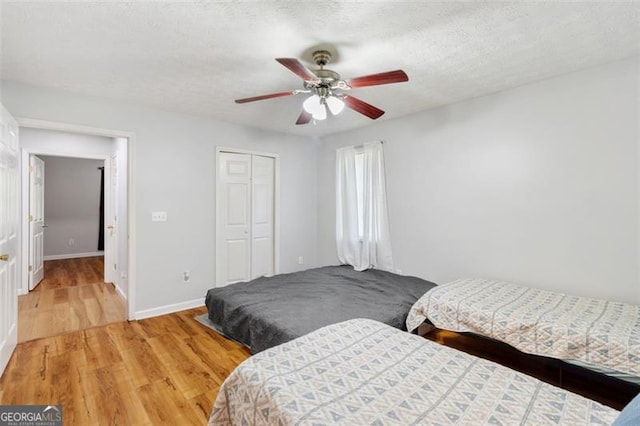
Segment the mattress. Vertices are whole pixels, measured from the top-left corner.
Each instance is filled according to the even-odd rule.
[[[640,306],[570,295],[521,286],[511,283],[479,279],[462,279],[434,288],[421,297],[412,308],[407,319],[407,328],[412,331],[427,319],[438,328],[460,332],[472,332],[504,342],[526,353],[566,360],[572,360],[610,369],[634,376],[640,376]]]
[[[357,319],[331,325],[253,356],[238,366],[224,382],[215,401],[208,425],[283,425],[298,424],[321,425],[446,424],[467,425],[492,424],[593,424],[610,425],[619,413],[615,410],[494,363],[444,346],[371,320]]]
[[[255,353],[285,342],[327,325],[355,318],[369,318],[403,329],[407,315],[412,305],[428,290],[436,284],[415,277],[403,276],[380,270],[355,271],[351,266],[328,266],[293,273],[261,278],[246,282],[208,290],[205,301],[210,320],[221,333],[249,347]]]

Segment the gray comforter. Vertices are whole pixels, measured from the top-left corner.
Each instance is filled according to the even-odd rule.
[[[324,326],[356,318],[364,318],[376,320],[400,329],[405,329],[405,321],[410,308],[421,296],[436,284],[415,277],[403,276],[380,270],[355,271],[349,266],[329,266],[299,272],[255,279],[249,282],[237,283],[225,287],[212,289],[207,292],[206,301],[210,319],[221,333],[248,346],[256,353],[301,336]]]

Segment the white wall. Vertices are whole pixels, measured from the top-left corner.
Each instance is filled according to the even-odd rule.
[[[443,283],[462,277],[486,277],[585,295],[640,303],[640,287],[638,280],[639,191],[638,186],[638,60],[629,60],[547,80],[505,92],[419,113],[409,117],[377,123],[369,127],[324,138],[318,165],[319,262],[325,264],[336,263],[334,174],[335,148],[380,139],[386,140],[385,150],[391,234],[396,266],[405,273]]]
[[[110,138],[98,136],[78,134],[59,131],[27,128],[20,128],[20,146],[24,149],[32,153],[81,158],[107,158],[113,150],[113,142]]]
[[[92,253],[98,252],[100,205],[100,187],[101,183],[99,167],[103,167],[104,161],[63,157],[39,156],[45,162],[45,184],[44,217],[48,227],[45,231],[44,238],[44,254],[45,258],[53,256],[58,258],[62,256]]]
[[[135,132],[134,153],[133,195],[135,202],[135,216],[132,221],[136,234],[135,311],[147,315],[164,306],[203,300],[205,293],[214,284],[214,198],[215,145],[278,153],[281,161],[280,270],[286,272],[315,265],[317,246],[316,144],[302,138],[248,128],[207,118],[174,113],[5,81],[2,87],[2,103],[15,116],[125,131]],[[151,222],[151,211],[167,211],[169,220],[165,223]],[[182,283],[182,270],[191,270],[191,280],[188,284]],[[305,256],[305,265],[297,266],[297,256]]]

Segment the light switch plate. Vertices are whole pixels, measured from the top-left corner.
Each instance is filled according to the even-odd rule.
[[[154,222],[166,222],[167,220],[167,212],[152,212],[151,216],[151,220]]]

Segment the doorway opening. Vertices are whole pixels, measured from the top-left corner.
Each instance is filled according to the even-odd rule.
[[[91,128],[30,120],[19,120],[22,174],[22,276],[18,312],[18,342],[125,320],[132,316],[131,261],[132,252],[129,226],[130,204],[130,149],[131,135]],[[38,172],[40,161],[43,169]]]
[[[126,316],[126,304],[116,281],[106,275],[105,260],[105,207],[111,203],[105,197],[104,160],[30,154],[29,187],[29,246],[29,293],[19,297],[18,338],[20,342],[125,320]],[[28,130],[25,135],[28,142],[33,136]],[[111,248],[110,239],[106,238],[106,246]]]

